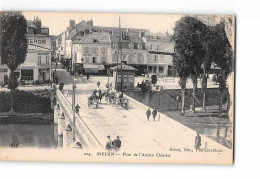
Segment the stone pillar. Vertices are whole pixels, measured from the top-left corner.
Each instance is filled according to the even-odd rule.
[[[36,69],[33,69],[33,81],[34,81],[38,80],[38,68],[34,68]]]
[[[61,135],[63,135],[63,130],[66,129],[65,122],[65,118],[64,113],[60,113],[62,114],[58,117],[58,133],[59,137]]]
[[[57,104],[54,108],[54,124],[57,125],[58,123],[58,119],[60,115],[60,110],[57,106]]]

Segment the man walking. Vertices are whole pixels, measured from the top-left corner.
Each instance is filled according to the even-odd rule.
[[[195,138],[195,145],[196,151],[200,149],[201,143],[201,137],[199,133],[200,132],[197,132],[197,136]]]
[[[117,151],[120,149],[121,145],[121,141],[118,135],[117,138],[112,142],[113,148]]]
[[[80,106],[77,104],[75,107],[75,111],[78,115],[79,114],[79,110]]]
[[[98,89],[100,85],[100,84],[99,80],[97,83]]]
[[[157,109],[154,107],[152,114],[153,116],[154,122],[155,120],[155,118],[157,114]]]
[[[149,118],[151,114],[151,111],[149,107],[147,111],[146,112],[148,122],[149,120]]]

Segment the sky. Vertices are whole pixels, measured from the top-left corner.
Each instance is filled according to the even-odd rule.
[[[66,30],[69,25],[69,20],[75,20],[76,24],[82,20],[86,21],[92,19],[95,26],[99,26],[118,27],[119,23],[119,15],[121,20],[121,28],[139,28],[148,29],[152,32],[163,32],[161,33],[167,32],[172,33],[175,22],[179,20],[183,15],[163,14],[129,14],[119,13],[121,14],[115,13],[79,13],[57,12],[22,12],[27,20],[32,20],[38,16],[42,22],[42,26],[47,26],[50,30],[50,35],[58,35],[62,32]]]

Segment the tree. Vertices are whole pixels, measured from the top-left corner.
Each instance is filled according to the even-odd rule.
[[[202,66],[203,59],[205,58],[206,52],[207,50],[205,45],[206,35],[204,35],[208,33],[208,28],[205,24],[193,17],[186,16],[177,21],[174,31],[173,39],[175,42],[175,53],[176,53],[181,57],[182,57],[186,64],[185,66],[187,66],[182,70],[187,70],[187,74],[188,72],[191,79],[193,84],[193,92],[192,109],[195,113],[195,104],[197,84],[197,80],[199,76],[203,73],[201,66]],[[184,84],[184,80],[183,82],[179,82],[181,83]],[[180,77],[183,81],[182,77]]]
[[[221,68],[220,74],[218,76],[217,81],[219,84],[220,97],[219,108],[219,117],[222,117],[222,113],[223,95],[224,90],[226,87],[226,81],[229,75],[232,71],[232,68],[233,52],[231,44],[229,42],[225,32],[225,23],[226,22],[222,21],[212,29],[211,34],[213,38],[212,42],[210,46],[210,53],[211,53],[210,57],[213,62],[220,68]]]
[[[179,84],[181,88],[182,104],[181,111],[181,113],[184,117],[185,113],[185,95],[186,83],[187,79],[189,76],[189,67],[186,62],[183,56],[179,55],[178,53],[174,53],[173,56],[174,71],[176,72],[177,76],[181,77],[180,78]]]
[[[27,22],[25,18],[21,13],[22,12],[2,12],[0,17],[1,27],[1,43],[2,57],[3,63],[7,65],[10,70],[9,84],[8,87],[10,89],[11,93],[11,108],[10,110],[12,114],[14,112],[13,107],[13,98],[14,92],[18,85],[16,76],[15,76],[14,72],[18,67],[19,65],[25,61],[28,47],[26,35],[27,29]]]

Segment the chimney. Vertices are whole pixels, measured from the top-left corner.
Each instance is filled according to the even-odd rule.
[[[75,20],[70,20],[70,27],[76,26],[75,25]]]
[[[142,38],[145,36],[145,32],[143,31],[139,31],[139,37]]]
[[[93,20],[91,19],[88,21],[91,26],[93,26]]]
[[[41,21],[37,16],[36,21],[36,34],[41,34]]]

